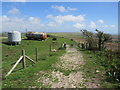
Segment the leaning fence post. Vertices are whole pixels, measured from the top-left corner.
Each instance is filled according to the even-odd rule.
[[[23,48],[22,52],[23,60],[22,59],[23,63],[23,68],[26,68],[25,56],[25,50]]]
[[[36,62],[27,56],[25,54],[25,50],[23,48],[22,53],[22,55],[19,59],[14,65],[10,71],[9,71],[5,77],[6,77],[11,74],[11,73],[20,62],[22,61],[23,67],[24,69],[26,67],[26,63],[25,58],[26,58],[31,61],[31,62],[36,63]]]
[[[12,72],[22,59],[23,57],[22,55],[17,62],[16,62],[12,68],[7,74],[5,77],[6,77],[12,73]]]
[[[38,59],[38,48],[34,49],[36,50],[36,63]]]

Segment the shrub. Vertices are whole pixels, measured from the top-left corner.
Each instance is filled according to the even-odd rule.
[[[53,38],[51,39],[53,40],[57,40],[57,38],[55,37]]]

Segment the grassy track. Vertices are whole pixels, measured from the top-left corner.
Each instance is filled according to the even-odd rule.
[[[61,56],[64,52],[65,54],[65,50],[61,50],[57,52],[49,52],[49,47],[50,43],[52,45],[52,49],[58,49],[61,45],[61,43],[66,42],[68,43],[66,44],[76,43],[65,38],[57,38],[57,40],[53,43],[52,39],[50,38],[49,38],[45,41],[29,40],[22,40],[21,45],[15,46],[5,45],[7,44],[2,44],[2,57],[3,63],[2,61],[2,66],[3,78],[12,67],[12,64],[16,62],[21,55],[21,50],[24,49],[25,49],[26,53],[26,55],[35,60],[35,48],[38,48],[38,60],[37,64],[32,64],[31,62],[27,61],[27,68],[23,69],[22,68],[22,64],[21,62],[10,76],[9,76],[4,80],[3,81],[3,88],[27,88],[31,86],[43,87],[42,85],[35,82],[34,81],[39,77],[35,74],[42,70],[45,71],[54,69],[52,68],[52,64],[54,64],[59,60],[58,57],[59,56]],[[3,42],[7,41],[5,40],[7,39],[3,39]]]

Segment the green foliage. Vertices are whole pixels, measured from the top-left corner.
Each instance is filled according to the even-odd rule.
[[[100,56],[105,58],[101,61],[101,63],[104,67],[105,66],[107,71],[106,74],[108,77],[108,81],[113,82],[120,82],[120,59],[119,61],[120,55],[119,57],[120,52],[116,51],[104,51],[104,53],[100,53],[102,54]]]
[[[81,31],[86,38],[86,42],[88,43],[88,45],[86,44],[86,49],[90,49],[89,50],[96,48],[94,47],[97,46],[96,39],[93,37],[95,37],[93,33],[86,30],[81,30]]]
[[[110,34],[106,34],[101,31],[100,31],[96,29],[97,33],[95,34],[93,34],[93,33],[86,30],[81,30],[81,31],[86,38],[86,42],[89,44],[85,46],[88,47],[85,49],[94,50],[92,49],[97,49],[97,47],[100,51],[101,50],[105,48],[104,45],[105,42],[113,40],[112,39],[112,38]]]
[[[84,35],[88,38],[92,38],[93,37],[93,33],[86,30],[81,30],[81,31],[83,34]]]
[[[96,35],[98,36],[96,36],[98,40],[98,44],[99,50],[103,49],[104,48],[104,44],[106,41],[110,41],[112,38],[110,34],[106,34],[96,29],[97,33]]]
[[[106,73],[106,77],[107,75],[106,81],[108,81],[112,83],[120,83],[120,59],[119,61],[120,55],[119,57],[120,52],[119,51],[115,51],[105,50],[104,47],[104,43],[108,41],[111,41],[112,38],[110,34],[107,34],[103,32],[96,29],[97,33],[95,34],[96,38],[92,35],[94,34],[86,30],[82,30],[83,34],[84,35],[86,36],[86,40],[89,44],[89,48],[91,47],[92,50],[94,50],[89,52],[96,54],[95,55],[96,58],[95,63],[97,60],[98,64],[99,65],[104,66],[106,70],[105,69]],[[95,51],[93,47],[93,46],[97,46],[98,47],[95,47],[99,49]],[[91,67],[90,63],[94,64],[91,62],[89,62],[89,64]],[[117,87],[120,87],[120,85],[117,85]],[[88,74],[89,72],[91,70],[88,70]],[[101,51],[98,51],[99,50]]]
[[[120,52],[118,51],[93,51],[86,50],[82,51],[84,53],[84,57],[86,61],[85,60],[85,64],[83,68],[85,70],[82,70],[86,73],[86,77],[93,78],[93,76],[100,80],[101,81],[101,85],[106,88],[110,87],[113,88],[119,88],[120,86],[120,75],[119,77],[120,73],[120,59],[119,61],[120,55],[119,57]],[[96,70],[100,71],[97,74]]]

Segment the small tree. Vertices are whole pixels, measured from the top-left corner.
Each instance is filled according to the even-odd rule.
[[[86,40],[88,43],[88,49],[92,49],[93,47],[93,45],[92,45],[94,42],[95,41],[93,37],[94,37],[94,34],[93,33],[86,30],[81,30],[81,31],[86,38]]]
[[[104,45],[104,44],[106,41],[110,41],[112,38],[110,34],[106,34],[96,29],[97,33],[98,42],[98,46],[99,50],[103,49]]]

